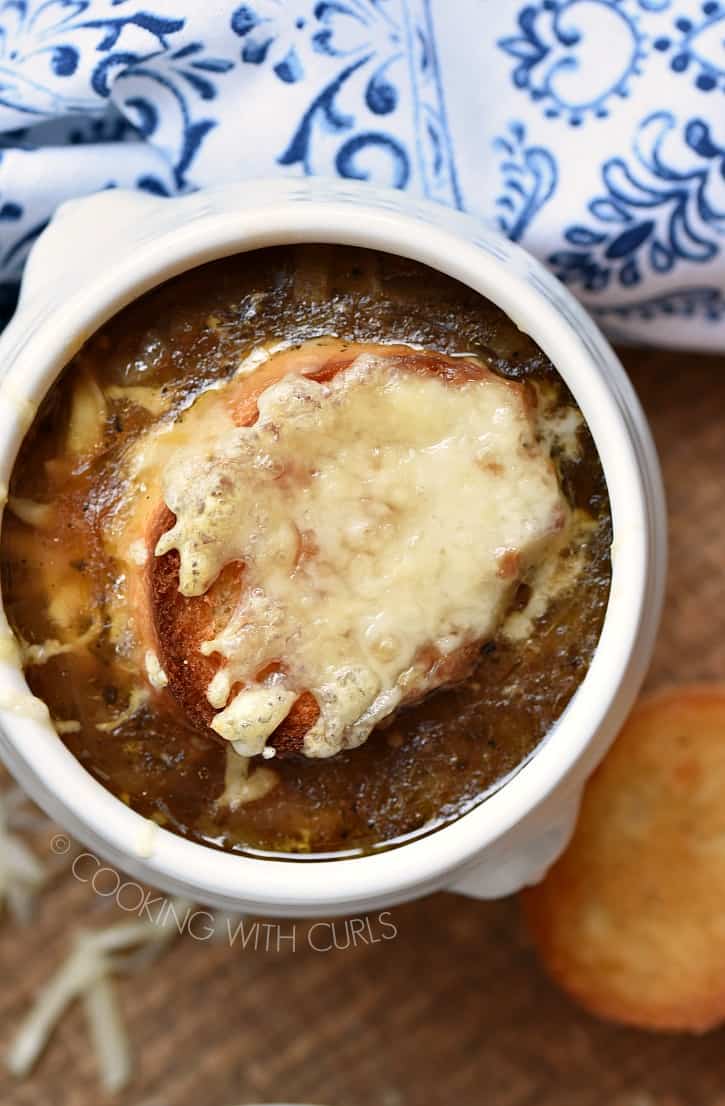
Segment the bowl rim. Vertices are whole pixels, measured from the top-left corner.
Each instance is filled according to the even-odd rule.
[[[216,258],[273,245],[313,242],[364,246],[420,261],[463,282],[491,300],[537,341],[571,389],[591,430],[603,466],[610,497],[614,535],[611,590],[602,631],[587,675],[565,710],[535,752],[499,790],[452,823],[391,850],[367,856],[336,860],[269,860],[218,851],[159,828],[154,834],[150,857],[141,842],[148,839],[148,822],[113,796],[78,763],[49,724],[1,711],[0,752],[31,794],[78,837],[156,885],[175,889],[182,885],[204,901],[252,902],[266,908],[320,912],[370,901],[391,902],[439,885],[513,828],[562,782],[599,736],[598,760],[632,701],[648,661],[662,590],[651,565],[662,536],[661,489],[656,459],[644,418],[623,368],[588,316],[564,288],[525,252],[473,218],[371,187],[277,181],[225,187],[171,200],[144,197],[149,219],[138,219],[134,238],[99,272],[81,279],[76,290],[41,307],[42,325],[33,325],[32,293],[22,302],[17,324],[22,334],[0,388],[36,405],[84,339],[127,304],[170,277]],[[0,480],[8,481],[22,434],[14,407],[0,407]],[[0,696],[28,691],[22,672],[0,663]],[[47,232],[60,238],[69,215],[62,212]],[[125,194],[114,192],[107,199],[123,202]]]

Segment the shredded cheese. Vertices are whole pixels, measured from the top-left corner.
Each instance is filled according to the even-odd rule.
[[[79,998],[85,1012],[88,1030],[98,1062],[103,1089],[113,1094],[127,1085],[133,1072],[131,1048],[113,981],[114,976],[146,971],[175,937],[184,932],[194,908],[183,899],[164,900],[162,907],[148,919],[125,921],[91,933],[83,930],[75,935],[69,955],[48,983],[37,994],[31,1008],[18,1029],[4,1062],[17,1078],[29,1075],[70,1003]],[[31,805],[20,788],[13,787],[0,794],[0,908],[5,904],[18,922],[28,923],[36,898],[52,874],[52,867],[41,863],[19,835],[18,831],[46,831],[52,823]],[[149,821],[139,839],[140,855],[146,855],[157,827]],[[69,840],[67,852],[55,858],[63,866],[74,853]],[[221,919],[214,918],[214,934],[220,936]]]
[[[19,788],[12,788],[0,795],[0,909],[5,903],[17,921],[28,922],[36,897],[46,881],[45,868],[15,830],[36,827],[40,817],[29,813],[26,807],[27,799]]]
[[[172,900],[170,909],[153,921],[138,920],[119,923],[93,933],[82,931],[76,935],[70,954],[56,974],[39,993],[29,1013],[17,1033],[5,1060],[9,1069],[18,1078],[27,1075],[32,1069],[69,1004],[78,998],[82,999],[100,1067],[101,1081],[110,1094],[121,1090],[129,1081],[131,1074],[131,1051],[112,982],[113,976],[144,968],[162,951],[179,931],[176,918],[188,915],[189,904],[181,900]]]
[[[66,437],[67,450],[73,454],[82,454],[94,451],[102,444],[104,427],[107,417],[107,406],[105,397],[98,384],[90,374],[83,374],[77,381],[73,391]]]
[[[131,690],[128,704],[125,710],[115,717],[107,722],[96,724],[96,728],[102,732],[112,732],[135,716],[135,715],[149,699],[149,693],[147,688],[140,687],[136,687]]]
[[[101,620],[96,620],[83,632],[66,641],[60,641],[56,639],[49,639],[41,643],[31,643],[21,642],[21,651],[24,664],[33,666],[44,665],[49,659],[85,648],[97,639],[101,631]]]

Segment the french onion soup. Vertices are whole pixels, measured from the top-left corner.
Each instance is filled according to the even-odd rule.
[[[302,246],[262,250],[204,265],[147,293],[90,336],[51,389],[23,443],[14,471],[2,531],[2,593],[31,688],[47,704],[59,734],[81,763],[124,802],[161,825],[205,843],[255,854],[347,855],[397,843],[451,821],[480,801],[530,754],[556,721],[587,671],[601,628],[609,592],[611,527],[605,482],[594,443],[570,393],[545,355],[495,306],[461,284],[407,260],[354,248]]]

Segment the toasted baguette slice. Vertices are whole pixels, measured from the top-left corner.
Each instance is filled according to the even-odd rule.
[[[587,786],[576,831],[569,848],[540,884],[522,895],[525,915],[538,952],[552,977],[583,1006],[600,1016],[647,1029],[702,1032],[725,1021],[725,927],[723,920],[725,881],[725,684],[674,688],[643,698]]]
[[[149,512],[145,540],[147,554],[142,589],[136,589],[137,620],[145,648],[154,651],[168,682],[160,694],[173,701],[189,722],[215,739],[222,741],[209,726],[216,712],[207,698],[208,687],[223,662],[217,654],[206,656],[199,651],[202,643],[212,638],[230,616],[243,586],[244,564],[230,563],[202,596],[188,598],[179,592],[179,555],[175,549],[157,557],[154,552],[160,537],[174,525],[175,517],[162,501]],[[367,351],[395,360],[398,370],[438,375],[453,384],[492,375],[479,361],[414,350],[407,346],[348,344],[328,338],[279,353],[251,374],[236,381],[224,392],[224,401],[238,426],[252,425],[258,416],[257,399],[268,387],[290,373],[303,374],[319,382],[328,381]],[[301,753],[305,734],[320,715],[316,699],[308,692],[303,692],[267,743],[281,756]],[[432,649],[426,660],[431,676],[423,692],[412,687],[403,702],[408,705],[435,687],[457,682],[471,674],[482,642],[442,657]],[[284,658],[279,658],[280,669],[284,668]],[[235,685],[232,696],[242,689]]]
[[[238,597],[242,585],[243,565],[231,563],[203,596],[188,599],[178,590],[179,554],[173,550],[162,556],[150,558],[147,587],[157,655],[168,680],[167,690],[190,722],[218,741],[222,741],[210,727],[215,711],[207,699],[206,690],[221,664],[218,655],[206,656],[200,652],[201,643],[215,636],[223,613],[228,611]],[[311,694],[305,693],[296,701],[287,717],[276,730],[272,742],[279,756],[300,752],[306,732],[320,714],[317,703]],[[151,549],[175,519],[164,504],[159,511],[149,538]]]

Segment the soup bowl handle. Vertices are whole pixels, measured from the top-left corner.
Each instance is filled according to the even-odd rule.
[[[446,890],[475,899],[488,900],[502,898],[539,882],[566,847],[574,831],[583,788],[573,793],[569,791],[566,795],[554,794],[514,832],[486,850],[485,857],[458,874]]]
[[[106,263],[113,263],[119,253],[158,234],[164,211],[164,200],[143,192],[109,190],[94,195],[68,201],[58,207],[49,225],[33,246],[24,268],[18,307],[20,312],[42,300],[52,301],[57,295],[60,281],[64,295],[80,287]]]

